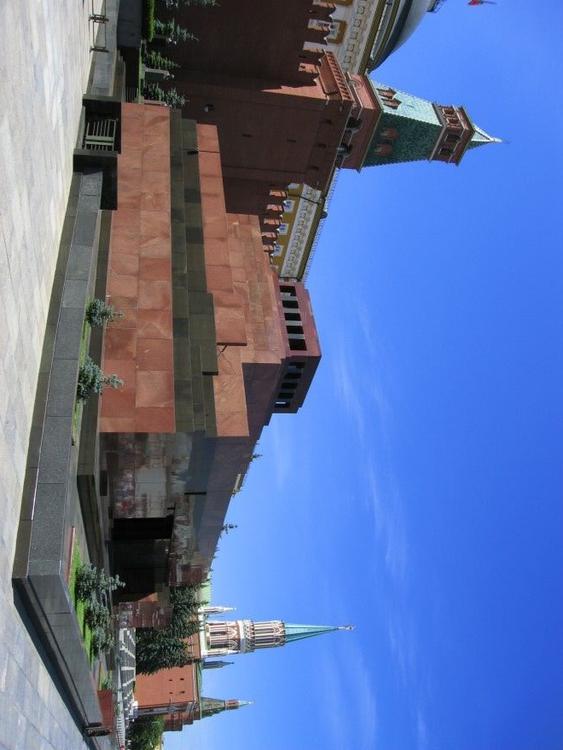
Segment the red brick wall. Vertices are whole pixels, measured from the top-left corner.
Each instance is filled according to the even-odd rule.
[[[113,213],[108,266],[107,300],[124,313],[124,318],[108,325],[104,337],[102,366],[105,373],[115,373],[124,380],[124,387],[118,390],[106,389],[101,400],[100,432],[147,432],[158,433],[175,432],[173,369],[171,251],[170,190],[170,114],[168,108],[151,105],[123,104],[122,108],[122,151],[118,161],[118,209]]]
[[[268,192],[273,187],[284,188],[292,182],[305,183],[323,190],[327,188],[335,164],[337,147],[341,143],[347,121],[353,105],[352,99],[343,101],[340,90],[329,74],[307,86],[288,86],[275,81],[260,81],[230,78],[198,80],[191,72],[181,72],[185,80],[175,80],[176,87],[185,93],[188,102],[183,109],[184,115],[204,124],[215,125],[218,129],[227,210],[231,213],[262,214],[268,201]],[[213,112],[204,111],[208,104],[213,104]]]
[[[217,7],[173,9],[168,13],[198,37],[199,41],[182,44],[165,52],[189,69],[204,71],[206,75],[229,73],[247,77],[274,78],[294,82],[302,82],[307,76],[300,68],[305,40],[319,45],[323,43],[322,34],[308,29],[309,20],[314,16],[318,18],[328,18],[329,9],[313,5],[313,0],[221,0]],[[159,17],[167,15],[164,9],[159,8]]]
[[[139,704],[140,709],[152,708],[169,705],[171,703],[182,703],[190,701],[199,700],[197,693],[197,682],[195,672],[196,667],[193,663],[184,667],[161,670],[153,675],[138,674],[136,678],[135,687],[135,696]]]

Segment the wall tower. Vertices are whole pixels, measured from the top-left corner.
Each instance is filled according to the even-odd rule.
[[[231,621],[206,621],[201,631],[201,654],[202,658],[242,653],[248,653],[256,650],[283,646],[288,643],[339,630],[351,630],[353,626],[327,626],[290,624],[279,620],[261,621],[245,620]]]
[[[490,143],[499,143],[500,139],[491,136],[475,125],[463,107],[440,105],[404,92],[397,91],[386,85],[370,81],[380,112],[370,144],[362,166],[368,166],[422,160],[435,160],[458,165],[467,150]]]

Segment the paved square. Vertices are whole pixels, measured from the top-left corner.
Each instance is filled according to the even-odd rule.
[[[72,172],[72,155],[77,135],[82,96],[86,89],[91,61],[89,15],[91,0],[3,0],[0,30],[0,345],[0,593],[0,748],[7,750],[77,750],[85,745],[14,606],[11,576],[36,383],[50,292]]]

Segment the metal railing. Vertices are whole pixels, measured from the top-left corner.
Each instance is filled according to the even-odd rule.
[[[105,118],[101,119],[95,119],[87,120],[83,142],[83,148],[91,150],[106,151],[111,151],[115,150],[118,123],[117,119],[111,118]]]
[[[107,24],[109,20],[107,13],[107,0],[101,0],[101,6],[98,12],[94,6],[95,0],[91,0],[89,20],[92,24],[92,42],[90,48],[90,52],[101,52],[108,53],[109,51],[107,44]],[[98,44],[97,36],[99,35],[100,29],[103,30],[103,44]]]

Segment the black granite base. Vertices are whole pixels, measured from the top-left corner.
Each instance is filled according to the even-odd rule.
[[[72,427],[85,308],[88,300],[93,296],[99,239],[101,197],[103,176],[101,171],[74,175],[53,287],[40,369],[39,386],[36,398],[13,575],[13,580],[32,622],[61,678],[76,713],[86,727],[99,726],[102,720],[95,685],[67,585],[70,564],[72,529],[81,521],[77,487],[78,446],[73,445]]]

